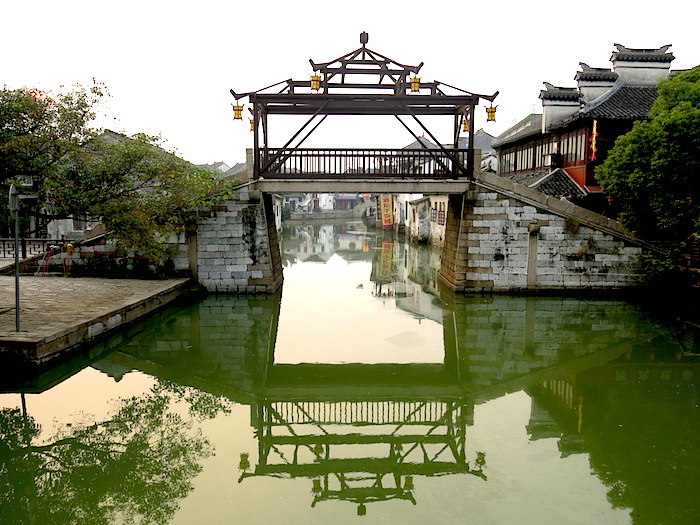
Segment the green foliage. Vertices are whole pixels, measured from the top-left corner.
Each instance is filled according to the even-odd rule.
[[[577,218],[570,215],[565,218],[564,225],[564,231],[571,234],[577,234],[580,230],[580,224]]]
[[[151,391],[142,396],[120,400],[113,414],[105,419],[96,421],[85,416],[57,429],[53,435],[42,435],[40,428],[30,416],[23,416],[18,409],[0,409],[0,514],[6,524],[37,523],[88,523],[93,525],[119,523],[164,524],[169,522],[178,507],[178,502],[192,490],[192,479],[202,470],[201,461],[213,454],[211,446],[201,433],[192,429],[192,421],[211,418],[229,409],[219,398],[185,387],[174,388],[157,384]],[[189,406],[189,414],[177,407],[184,403]]]
[[[160,138],[143,135],[128,137],[111,132],[105,132],[91,141],[88,146],[65,157],[55,175],[44,186],[46,199],[57,213],[62,213],[99,218],[122,247],[140,249],[150,261],[160,260],[164,254],[160,240],[166,235],[182,231],[186,224],[194,221],[198,207],[213,205],[232,196],[236,181],[219,179],[210,171],[196,167],[161,148]]]
[[[281,220],[284,221],[289,220],[291,217],[292,210],[290,205],[288,204],[283,204],[281,212]]]
[[[195,218],[198,207],[210,207],[232,196],[236,181],[218,178],[210,171],[198,168],[162,148],[161,138],[139,134],[129,137],[111,132],[102,133],[90,127],[97,103],[105,93],[104,87],[97,83],[89,88],[76,86],[56,95],[34,96],[28,88],[12,90],[5,88],[0,92],[0,182],[6,195],[10,183],[20,174],[33,177],[33,191],[38,195],[41,205],[57,217],[79,217],[102,221],[124,249],[139,249],[152,263],[160,260],[164,254],[160,241],[167,235],[180,231]],[[6,200],[0,199],[0,229],[10,234]]]
[[[603,164],[595,172],[604,193],[613,198],[619,220],[639,237],[666,246],[674,246],[700,230],[700,120],[700,66],[660,82],[658,98],[651,111],[649,120],[635,123],[632,130],[619,138]]]
[[[102,84],[94,83],[91,87],[73,86],[57,93],[44,93],[27,88],[11,89],[4,87],[0,92],[0,193],[7,195],[10,184],[22,176],[33,179],[35,189],[41,187],[44,181],[55,173],[57,163],[67,154],[77,150],[95,135],[95,131],[88,126],[95,113],[94,108],[107,92]],[[0,199],[0,232],[8,233],[7,199]]]

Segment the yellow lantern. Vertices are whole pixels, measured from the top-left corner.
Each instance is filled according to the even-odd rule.
[[[418,77],[414,77],[410,79],[411,92],[419,92],[420,88],[420,78]]]
[[[312,75],[311,78],[311,90],[316,91],[320,90],[321,82],[321,77],[318,75]]]
[[[496,120],[495,115],[497,106],[490,105],[492,106],[485,108],[486,109],[487,117],[487,122],[491,122]]]
[[[234,120],[242,120],[242,116],[243,106],[241,105],[232,105],[234,114]]]
[[[469,119],[465,117],[463,120],[463,127],[462,129],[465,133],[469,131]]]
[[[255,120],[251,118],[250,120],[249,118],[250,124],[250,131],[254,131],[255,129]]]
[[[239,466],[239,470],[241,470],[245,472],[249,470],[250,468],[249,454],[247,453],[241,453],[240,456]]]

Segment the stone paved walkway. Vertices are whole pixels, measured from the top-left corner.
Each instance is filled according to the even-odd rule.
[[[151,280],[45,277],[20,276],[20,333],[15,332],[15,276],[0,276],[0,338],[29,339],[46,338],[58,333],[64,332],[97,318],[122,309],[177,286],[187,279]]]

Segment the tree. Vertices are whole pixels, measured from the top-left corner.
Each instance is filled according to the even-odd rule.
[[[24,182],[33,181],[34,188],[40,188],[46,178],[50,178],[55,171],[57,163],[67,154],[77,150],[94,136],[95,132],[89,125],[95,115],[95,106],[107,92],[102,84],[95,83],[88,88],[76,86],[53,95],[29,88],[11,89],[4,87],[0,92],[0,191],[6,196],[11,182],[18,182],[21,176]],[[0,198],[0,235],[7,235],[9,230],[8,224],[7,199]]]
[[[181,229],[194,219],[198,206],[211,206],[231,196],[236,181],[216,179],[210,171],[197,168],[163,148],[161,138],[139,134],[129,137],[108,131],[104,132],[91,127],[96,105],[106,92],[103,85],[96,83],[89,88],[77,86],[54,96],[25,88],[11,90],[4,88],[0,94],[0,184],[6,196],[10,183],[19,181],[18,176],[33,180],[31,188],[24,188],[24,193],[35,193],[39,204],[34,209],[21,211],[24,218],[30,213],[46,219],[75,217],[102,220],[123,249],[138,249],[153,262],[163,256],[162,235]],[[9,213],[0,213],[0,234],[10,235]],[[0,198],[0,212],[7,210],[7,199]]]
[[[0,409],[0,513],[4,524],[40,523],[45,524],[89,523],[94,525],[116,523],[166,524],[171,519],[180,502],[192,489],[192,479],[202,470],[201,461],[213,454],[212,446],[199,430],[192,429],[192,421],[212,418],[231,409],[227,401],[197,390],[167,383],[158,383],[145,395],[120,400],[116,411],[107,419],[96,421],[87,417],[58,428],[52,436],[42,436],[41,429],[30,416],[10,408]],[[189,406],[189,416],[177,408],[182,402]]]
[[[657,99],[653,106],[647,121],[636,122],[630,132],[619,137],[605,161],[595,172],[603,192],[612,198],[620,221],[638,236],[667,249],[676,250],[692,234],[700,231],[700,66],[661,82]]]
[[[44,181],[43,198],[57,214],[74,215],[100,219],[120,244],[126,248],[138,248],[153,261],[163,255],[161,240],[162,235],[175,232],[195,219],[197,208],[201,206],[212,206],[232,195],[236,181],[219,179],[209,170],[198,168],[163,149],[159,138],[140,134],[131,137],[107,131],[94,138],[81,149],[66,155],[53,175]]]

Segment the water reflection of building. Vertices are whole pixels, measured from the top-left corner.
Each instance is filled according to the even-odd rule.
[[[301,226],[287,226],[283,227],[282,244],[282,253],[285,261],[325,262],[329,260],[333,254],[337,254],[347,260],[366,260],[370,257],[369,253],[372,240],[366,231],[352,229],[344,224],[318,224],[312,222]]]
[[[404,243],[379,239],[374,255],[372,271],[370,279],[374,282],[374,296],[385,300],[391,297],[398,308],[409,312],[418,319],[429,319],[442,323],[442,304],[439,298],[439,289],[437,277],[440,266],[440,252],[430,246]]]
[[[558,437],[567,454],[591,449],[591,441],[582,440],[577,430],[580,412],[579,391],[564,386],[564,382],[581,386],[580,378],[593,377],[611,361],[625,363],[624,354],[642,344],[658,344],[659,327],[628,302],[499,296],[470,297],[446,295],[442,297],[445,357],[443,363],[375,364],[277,364],[274,354],[280,297],[258,296],[215,296],[159,325],[110,356],[112,362],[229,398],[251,406],[251,423],[258,440],[258,451],[241,450],[242,481],[254,475],[309,479],[312,504],[335,500],[353,501],[364,514],[369,503],[392,499],[420,501],[415,489],[416,477],[446,474],[486,474],[483,455],[467,445],[475,405],[526,388],[535,399],[529,427],[531,438]],[[568,402],[561,417],[538,386],[544,384]],[[583,431],[589,419],[587,393],[583,402]],[[619,389],[619,382],[607,386]]]
[[[474,406],[508,393],[526,390],[533,400],[528,430],[531,439],[557,439],[562,455],[588,453],[592,469],[609,488],[611,502],[644,513],[653,522],[665,522],[658,513],[673,501],[674,523],[695,523],[683,515],[698,510],[698,504],[687,496],[700,487],[696,439],[700,430],[696,328],[684,326],[675,340],[636,305],[623,301],[550,297],[479,296],[430,295],[416,277],[425,265],[411,262],[411,250],[392,249],[392,283],[407,275],[404,296],[395,297],[412,314],[425,311],[423,304],[412,304],[419,292],[432,299],[430,309],[440,308],[445,360],[440,363],[378,364],[283,364],[275,362],[280,296],[213,296],[188,309],[163,317],[96,366],[120,378],[126,370],[138,369],[157,377],[250,405],[252,430],[258,438],[258,450],[240,450],[243,483],[253,475],[308,479],[311,504],[339,500],[352,501],[362,514],[370,503],[391,499],[421,503],[416,478],[441,474],[486,474],[485,458],[468,445]],[[418,286],[410,295],[408,285]]]

